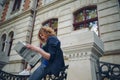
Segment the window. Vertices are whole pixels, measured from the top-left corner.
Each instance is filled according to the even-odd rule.
[[[8,40],[8,47],[9,45],[8,49],[9,48],[7,52],[8,52],[8,56],[10,56],[10,53],[12,45],[14,33],[13,31],[9,33]]]
[[[74,30],[78,30],[84,28],[88,28],[92,31],[96,31],[95,32],[98,36],[98,23],[97,10],[97,6],[93,5],[94,6],[90,6],[84,7],[80,9],[75,12],[74,13],[74,22],[73,27],[74,25]]]
[[[56,18],[52,18],[54,19],[50,19],[46,21],[43,23],[41,24],[44,26],[48,26],[52,28],[53,28],[57,35],[57,33],[58,21],[58,19]]]
[[[3,34],[1,40],[2,46],[1,44],[2,48],[1,46],[1,51],[4,51],[6,38],[6,34]]]
[[[16,12],[17,11],[20,9],[21,1],[22,0],[15,0],[14,3],[12,10],[12,12]]]
[[[119,4],[119,8],[120,6],[120,0],[118,0]]]

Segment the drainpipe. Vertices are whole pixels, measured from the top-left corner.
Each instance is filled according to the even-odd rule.
[[[32,42],[32,40],[34,28],[35,21],[37,10],[36,11],[37,5],[37,0],[33,0],[33,3],[31,11],[31,15],[32,19],[30,27],[31,25],[31,27],[29,35],[28,43],[31,44]],[[24,68],[26,68],[28,64],[27,62],[24,62],[24,66],[25,64]]]
[[[37,11],[36,7],[37,9],[37,1],[39,0],[34,0],[33,3],[32,9],[31,10],[32,22],[31,21],[32,25],[31,23],[32,28],[30,33],[30,37],[29,39],[30,41],[29,42],[31,45],[32,41],[32,40],[34,28],[35,20]]]

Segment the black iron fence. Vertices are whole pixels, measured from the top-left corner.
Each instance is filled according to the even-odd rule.
[[[99,62],[98,68],[97,75],[99,75],[98,80],[120,80],[120,65],[118,64],[109,63],[105,62]],[[1,70],[0,71],[0,80],[28,80],[29,76],[30,75],[26,76],[20,75],[15,75],[5,72]],[[42,80],[66,80],[67,78],[67,71],[66,70],[68,69],[68,65],[64,67],[61,71],[59,75],[60,76],[48,75]]]
[[[27,76],[21,75],[16,75],[5,72],[1,70],[0,71],[0,80],[28,80],[29,76],[28,74],[28,76],[26,75]]]
[[[120,65],[116,64],[109,63],[105,62],[100,62],[98,68],[99,69],[97,73],[99,74],[99,80],[120,80]]]
[[[0,71],[0,80],[28,80],[29,79],[29,75],[15,75],[5,72],[1,70]],[[52,75],[48,75],[41,80],[66,80],[67,78],[67,71],[66,70],[68,69],[68,65],[64,67],[63,67],[60,72],[58,76],[55,76],[51,74]]]

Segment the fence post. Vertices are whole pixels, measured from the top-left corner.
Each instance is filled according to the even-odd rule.
[[[68,65],[69,63],[68,75],[67,80],[98,80],[97,77],[96,73],[98,69],[96,68],[98,68],[97,64],[98,66],[99,58],[102,56],[103,52],[103,43],[99,37],[93,32],[89,31],[86,32],[85,32],[78,34],[72,34],[68,36],[66,40],[73,40],[69,43],[68,41],[66,45],[67,45],[69,46],[63,46],[63,50],[66,56],[68,56]],[[62,42],[64,43],[64,39]],[[76,38],[77,35],[77,40]],[[70,44],[70,46],[68,45]],[[73,42],[75,43],[72,43]]]

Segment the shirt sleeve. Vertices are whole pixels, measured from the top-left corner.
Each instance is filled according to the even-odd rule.
[[[58,50],[59,44],[59,40],[55,37],[50,37],[48,41],[48,52],[50,53],[50,57],[49,62],[53,62],[57,53],[56,52],[57,48]]]

